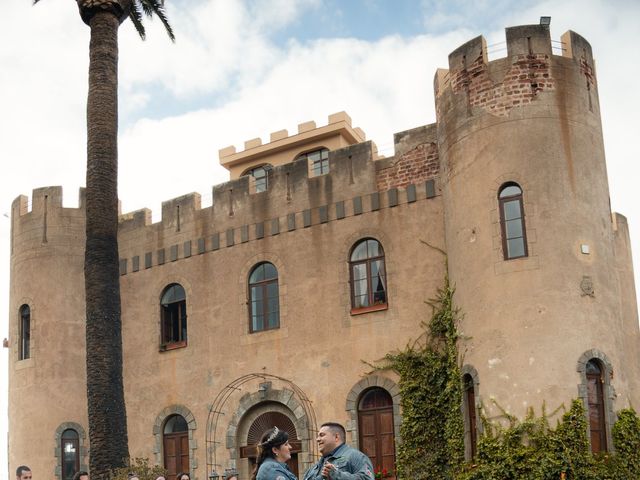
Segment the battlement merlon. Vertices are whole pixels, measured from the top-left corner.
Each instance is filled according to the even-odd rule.
[[[352,127],[349,115],[345,112],[340,112],[329,115],[327,125],[319,127],[312,121],[299,124],[297,134],[289,136],[287,130],[281,130],[271,133],[269,143],[263,145],[260,138],[251,139],[245,142],[243,151],[237,152],[233,145],[219,150],[220,164],[230,171],[231,179],[238,178],[249,168],[267,163],[276,166],[292,162],[298,154],[324,147],[333,150],[365,141],[366,136],[363,130],[357,127]]]
[[[552,47],[549,26],[536,24],[511,27],[505,29],[506,36],[507,56],[511,58],[520,55],[543,55],[554,56]],[[451,76],[463,70],[471,69],[476,63],[488,64],[487,48],[486,41],[483,36],[478,36],[465,43],[453,51],[448,57],[449,69],[438,69],[434,77],[434,90],[437,97],[450,83]],[[561,37],[562,57],[574,59],[578,63],[585,63],[593,67],[594,63],[591,45],[583,37],[572,31],[567,31]]]

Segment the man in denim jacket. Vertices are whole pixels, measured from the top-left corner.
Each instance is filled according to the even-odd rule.
[[[319,480],[323,479],[336,480],[374,480],[373,466],[369,458],[361,452],[345,444],[346,434],[344,427],[338,423],[328,422],[322,425],[316,438],[322,458],[305,473],[304,480]]]

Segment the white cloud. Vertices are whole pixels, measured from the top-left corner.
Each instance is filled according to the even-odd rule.
[[[121,114],[128,119],[120,137],[120,194],[125,212],[147,206],[159,216],[160,202],[194,190],[209,198],[212,185],[226,179],[226,173],[218,164],[218,149],[233,144],[241,148],[243,141],[260,135],[267,142],[269,133],[286,127],[293,134],[299,122],[311,120],[324,125],[328,114],[345,109],[382,151],[391,154],[392,133],[435,121],[432,86],[435,69],[447,66],[447,54],[472,37],[484,32],[489,42],[505,40],[503,30],[484,30],[467,15],[463,26],[439,35],[431,34],[407,38],[397,35],[374,41],[331,38],[309,42],[292,40],[284,46],[273,43],[273,34],[298,21],[304,12],[323,13],[319,0],[254,2],[189,0],[190,8],[168,8],[178,39],[172,46],[157,21],[149,25],[148,40],[142,43],[129,23],[121,27],[120,46]],[[86,77],[89,33],[72,3],[49,0],[32,7],[27,0],[3,4],[3,34],[10,41],[0,42],[0,157],[3,166],[0,213],[9,212],[11,201],[19,194],[30,194],[32,188],[48,185],[64,185],[67,205],[76,203],[77,188],[84,184]],[[592,43],[597,63],[604,132],[613,207],[629,217],[636,259],[640,259],[640,212],[636,184],[639,174],[636,112],[640,110],[640,100],[634,84],[640,70],[635,43],[640,4],[631,1],[612,4],[601,2],[558,1],[537,3],[525,10],[508,9],[495,13],[505,18],[505,26],[536,22],[540,15],[551,15],[553,39],[571,27]],[[158,89],[177,103],[198,104],[178,115],[153,119],[135,117],[158,95]],[[9,220],[0,215],[0,305],[8,305]],[[0,395],[0,432],[6,411],[6,399]],[[455,17],[460,13],[448,11],[438,3],[435,12]],[[7,372],[7,350],[2,350],[0,370]],[[6,448],[0,444],[0,465],[5,465]],[[0,339],[8,333],[6,321],[0,323]],[[0,466],[0,479],[7,472]]]

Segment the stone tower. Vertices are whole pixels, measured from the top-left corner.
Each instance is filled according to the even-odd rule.
[[[506,28],[507,57],[489,62],[484,37],[473,38],[449,55],[449,70],[439,70],[435,80],[438,138],[450,278],[457,289],[455,299],[465,315],[461,328],[468,337],[464,361],[474,373],[488,415],[500,413],[496,404],[521,418],[529,406],[539,410],[545,400],[550,410],[576,396],[587,398],[586,363],[593,359],[601,368],[607,423],[612,422],[613,411],[626,406],[631,398],[638,398],[638,324],[626,219],[610,210],[595,66],[590,45],[579,34],[569,31],[562,38],[562,56],[553,55],[548,25],[534,25]]]

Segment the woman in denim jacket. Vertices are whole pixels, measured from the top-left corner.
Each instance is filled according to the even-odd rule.
[[[291,457],[291,446],[288,441],[288,433],[273,427],[264,433],[258,446],[258,456],[256,466],[252,476],[250,480],[297,480],[296,476],[288,469],[286,463]]]

